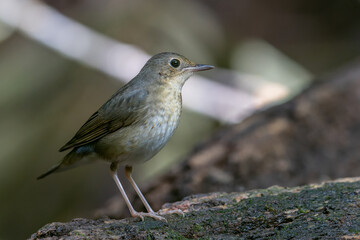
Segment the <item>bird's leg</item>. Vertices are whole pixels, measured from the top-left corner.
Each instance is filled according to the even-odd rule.
[[[143,195],[135,182],[132,177],[132,167],[130,166],[126,166],[125,169],[125,175],[126,177],[129,181],[137,193],[144,205],[148,212],[155,213]]]
[[[137,212],[133,207],[129,200],[123,187],[122,186],[117,174],[118,163],[112,163],[110,167],[110,173],[115,182],[119,189],[129,209],[130,213],[132,217],[140,217],[142,221],[143,219],[144,221],[144,217],[148,216],[158,220],[162,220],[166,219],[162,217],[155,214],[149,213]]]
[[[137,215],[137,213],[130,202],[123,187],[122,186],[117,174],[118,163],[112,163],[110,167],[110,173],[115,182],[119,189],[128,207],[131,214],[131,216],[136,217]],[[144,217],[142,216],[138,216],[143,220],[144,220]]]
[[[153,210],[141,192],[139,188],[135,182],[132,177],[132,167],[130,166],[126,166],[125,169],[125,175],[137,193],[141,200],[148,212],[153,218],[166,221],[166,219],[160,216],[155,212]]]

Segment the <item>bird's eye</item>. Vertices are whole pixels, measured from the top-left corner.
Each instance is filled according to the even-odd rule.
[[[170,65],[175,68],[176,68],[180,66],[180,61],[177,59],[173,59],[170,61]]]

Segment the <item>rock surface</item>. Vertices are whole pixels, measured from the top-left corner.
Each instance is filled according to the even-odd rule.
[[[30,239],[149,239],[237,239],[241,238],[254,239],[360,239],[360,178],[349,178],[325,183],[291,188],[286,188],[275,186],[262,190],[255,190],[242,193],[212,193],[187,197],[181,201],[163,206],[164,211],[175,208],[181,209],[186,213],[184,217],[176,215],[166,215],[167,222],[157,221],[147,218],[143,221],[131,218],[119,220],[104,218],[95,220],[83,219],[75,219],[66,223],[49,223],[32,235]]]

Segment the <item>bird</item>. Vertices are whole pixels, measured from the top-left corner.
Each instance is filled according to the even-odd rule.
[[[185,83],[195,72],[213,69],[215,66],[204,64],[196,64],[180,54],[169,52],[164,52],[155,55],[148,60],[137,75],[130,81],[122,87],[91,116],[76,133],[73,138],[64,145],[59,151],[72,150],[59,162],[37,178],[41,179],[53,173],[70,169],[85,164],[94,162],[98,160],[102,160],[110,164],[110,173],[125,201],[132,217],[139,217],[143,221],[145,216],[158,220],[167,220],[152,209],[132,177],[133,166],[149,160],[161,150],[172,136],[179,123],[182,107],[182,88]],[[134,209],[118,177],[118,166],[124,166],[125,176],[136,192],[147,210],[147,212],[139,212]]]

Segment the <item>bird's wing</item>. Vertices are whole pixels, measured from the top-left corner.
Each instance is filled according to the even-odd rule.
[[[72,139],[62,147],[59,151],[63,151],[75,147],[79,147],[97,140],[119,129],[130,125],[137,121],[139,114],[146,110],[146,106],[145,102],[147,94],[146,90],[138,90],[125,94],[120,92],[116,94],[108,101],[96,112],[94,113],[78,131]]]

